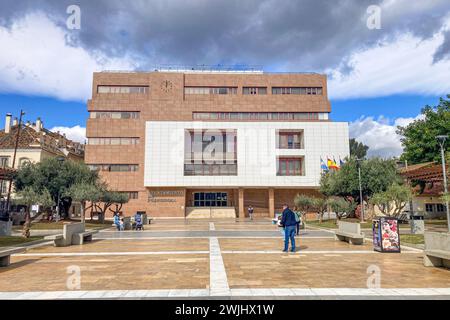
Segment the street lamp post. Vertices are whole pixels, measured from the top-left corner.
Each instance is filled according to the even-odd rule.
[[[58,190],[57,202],[56,211],[56,218],[59,219],[60,219],[60,204],[59,206],[60,200],[60,191]],[[64,157],[58,157],[57,160],[58,160],[60,164],[65,161]]]
[[[361,214],[360,218],[361,222],[364,222],[364,217],[365,213],[363,199],[362,187],[361,172],[361,162],[364,160],[362,159],[356,159],[357,163],[358,171],[359,182],[360,198]]]
[[[440,135],[436,137],[438,140],[440,145],[443,175],[444,190],[445,194],[448,194],[447,179],[446,174],[445,153],[444,149],[445,143],[448,138],[448,135]],[[450,202],[446,201],[447,220],[448,228],[449,233],[450,231],[450,210],[449,203]]]

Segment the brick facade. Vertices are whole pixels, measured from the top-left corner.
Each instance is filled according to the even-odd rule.
[[[236,208],[236,214],[246,215],[246,207],[251,203],[255,208],[255,215],[268,216],[273,214],[283,202],[291,203],[294,196],[300,192],[314,193],[311,189],[305,190],[300,187],[289,190],[270,189],[271,185],[244,189],[239,186],[232,188],[193,188],[187,185],[183,188],[178,187],[168,188],[145,188],[144,183],[144,173],[146,136],[145,127],[147,121],[193,121],[193,112],[302,112],[329,113],[331,109],[327,94],[326,76],[317,74],[255,74],[233,73],[228,74],[218,73],[160,72],[138,73],[94,73],[92,99],[88,101],[88,112],[140,112],[139,119],[96,119],[91,118],[87,120],[87,138],[139,137],[138,145],[87,145],[85,159],[86,164],[132,164],[139,165],[137,172],[100,172],[101,177],[107,182],[112,189],[125,192],[138,192],[138,199],[132,199],[122,209],[124,215],[131,215],[138,211],[145,211],[154,217],[184,217],[185,207],[190,206],[193,192],[198,190],[211,191],[227,191],[229,203]],[[323,91],[323,95],[272,95],[272,87],[320,87]],[[185,94],[184,87],[237,87],[237,94],[212,95],[202,94]],[[148,94],[128,93],[96,93],[99,85],[104,86],[149,86]],[[242,95],[242,87],[267,87],[267,95]],[[167,195],[150,200],[149,195],[151,191],[168,191]],[[326,122],[329,120],[308,120]]]

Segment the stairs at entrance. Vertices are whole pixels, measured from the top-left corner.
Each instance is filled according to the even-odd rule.
[[[218,219],[222,218],[227,219],[232,218],[236,218],[236,211],[234,207],[208,208],[197,208],[189,207],[187,208],[186,209],[186,218],[189,219],[201,219],[218,218]]]

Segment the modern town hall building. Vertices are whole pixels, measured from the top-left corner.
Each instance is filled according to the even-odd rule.
[[[321,173],[321,161],[344,159],[349,153],[348,123],[330,121],[331,108],[327,93],[327,80],[325,75],[307,73],[276,74],[251,71],[160,70],[152,72],[103,72],[94,74],[92,98],[88,103],[87,139],[85,161],[94,170],[98,170],[112,189],[129,194],[130,202],[123,207],[123,215],[132,215],[141,210],[154,217],[243,217],[247,215],[247,207],[252,204],[256,216],[272,216],[281,209],[283,203],[292,204],[296,194],[317,194]]]

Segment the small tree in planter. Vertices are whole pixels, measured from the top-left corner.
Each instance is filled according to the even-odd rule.
[[[99,202],[102,196],[102,192],[99,187],[95,184],[89,183],[78,183],[71,186],[65,194],[70,197],[74,200],[80,202],[81,206],[81,222],[85,223],[85,218],[86,204],[87,202],[94,203]]]
[[[112,196],[111,200],[112,202],[112,206],[114,206],[114,209],[109,208],[109,211],[114,212],[112,213],[118,214],[122,208],[123,204],[127,203],[129,200],[129,199],[128,195],[123,193],[117,192],[112,192]]]
[[[116,207],[116,211],[120,210],[123,204],[128,202],[128,194],[108,190],[107,185],[102,183],[98,188],[100,193],[100,197],[98,199],[98,203],[91,205],[96,208],[101,213],[101,217],[99,220],[100,223],[103,223],[108,210],[115,212],[111,208],[114,204]]]
[[[322,223],[324,214],[328,211],[328,207],[329,203],[328,199],[325,198],[315,197],[313,198],[312,199],[312,203],[314,208],[317,212],[319,220],[319,223]]]
[[[335,213],[337,218],[337,222],[346,217],[352,212],[354,211],[356,207],[356,203],[347,201],[345,199],[341,198],[334,198],[329,200],[329,204],[331,208]]]
[[[306,216],[307,212],[311,211],[314,207],[313,199],[312,198],[305,195],[298,194],[295,198],[293,203],[297,206],[301,213],[303,222],[304,222],[306,226]]]
[[[374,194],[371,200],[372,204],[376,205],[385,216],[391,216],[395,217],[399,216],[405,207],[412,197],[412,193],[409,187],[405,185],[401,185],[394,183],[385,191]]]
[[[38,192],[30,187],[26,187],[20,191],[16,195],[16,197],[13,202],[19,205],[23,205],[27,207],[26,212],[25,221],[22,232],[22,236],[25,238],[30,238],[31,220],[31,211],[32,205],[39,205],[45,207],[49,207],[53,205],[53,200],[48,190],[44,188],[42,191]]]

